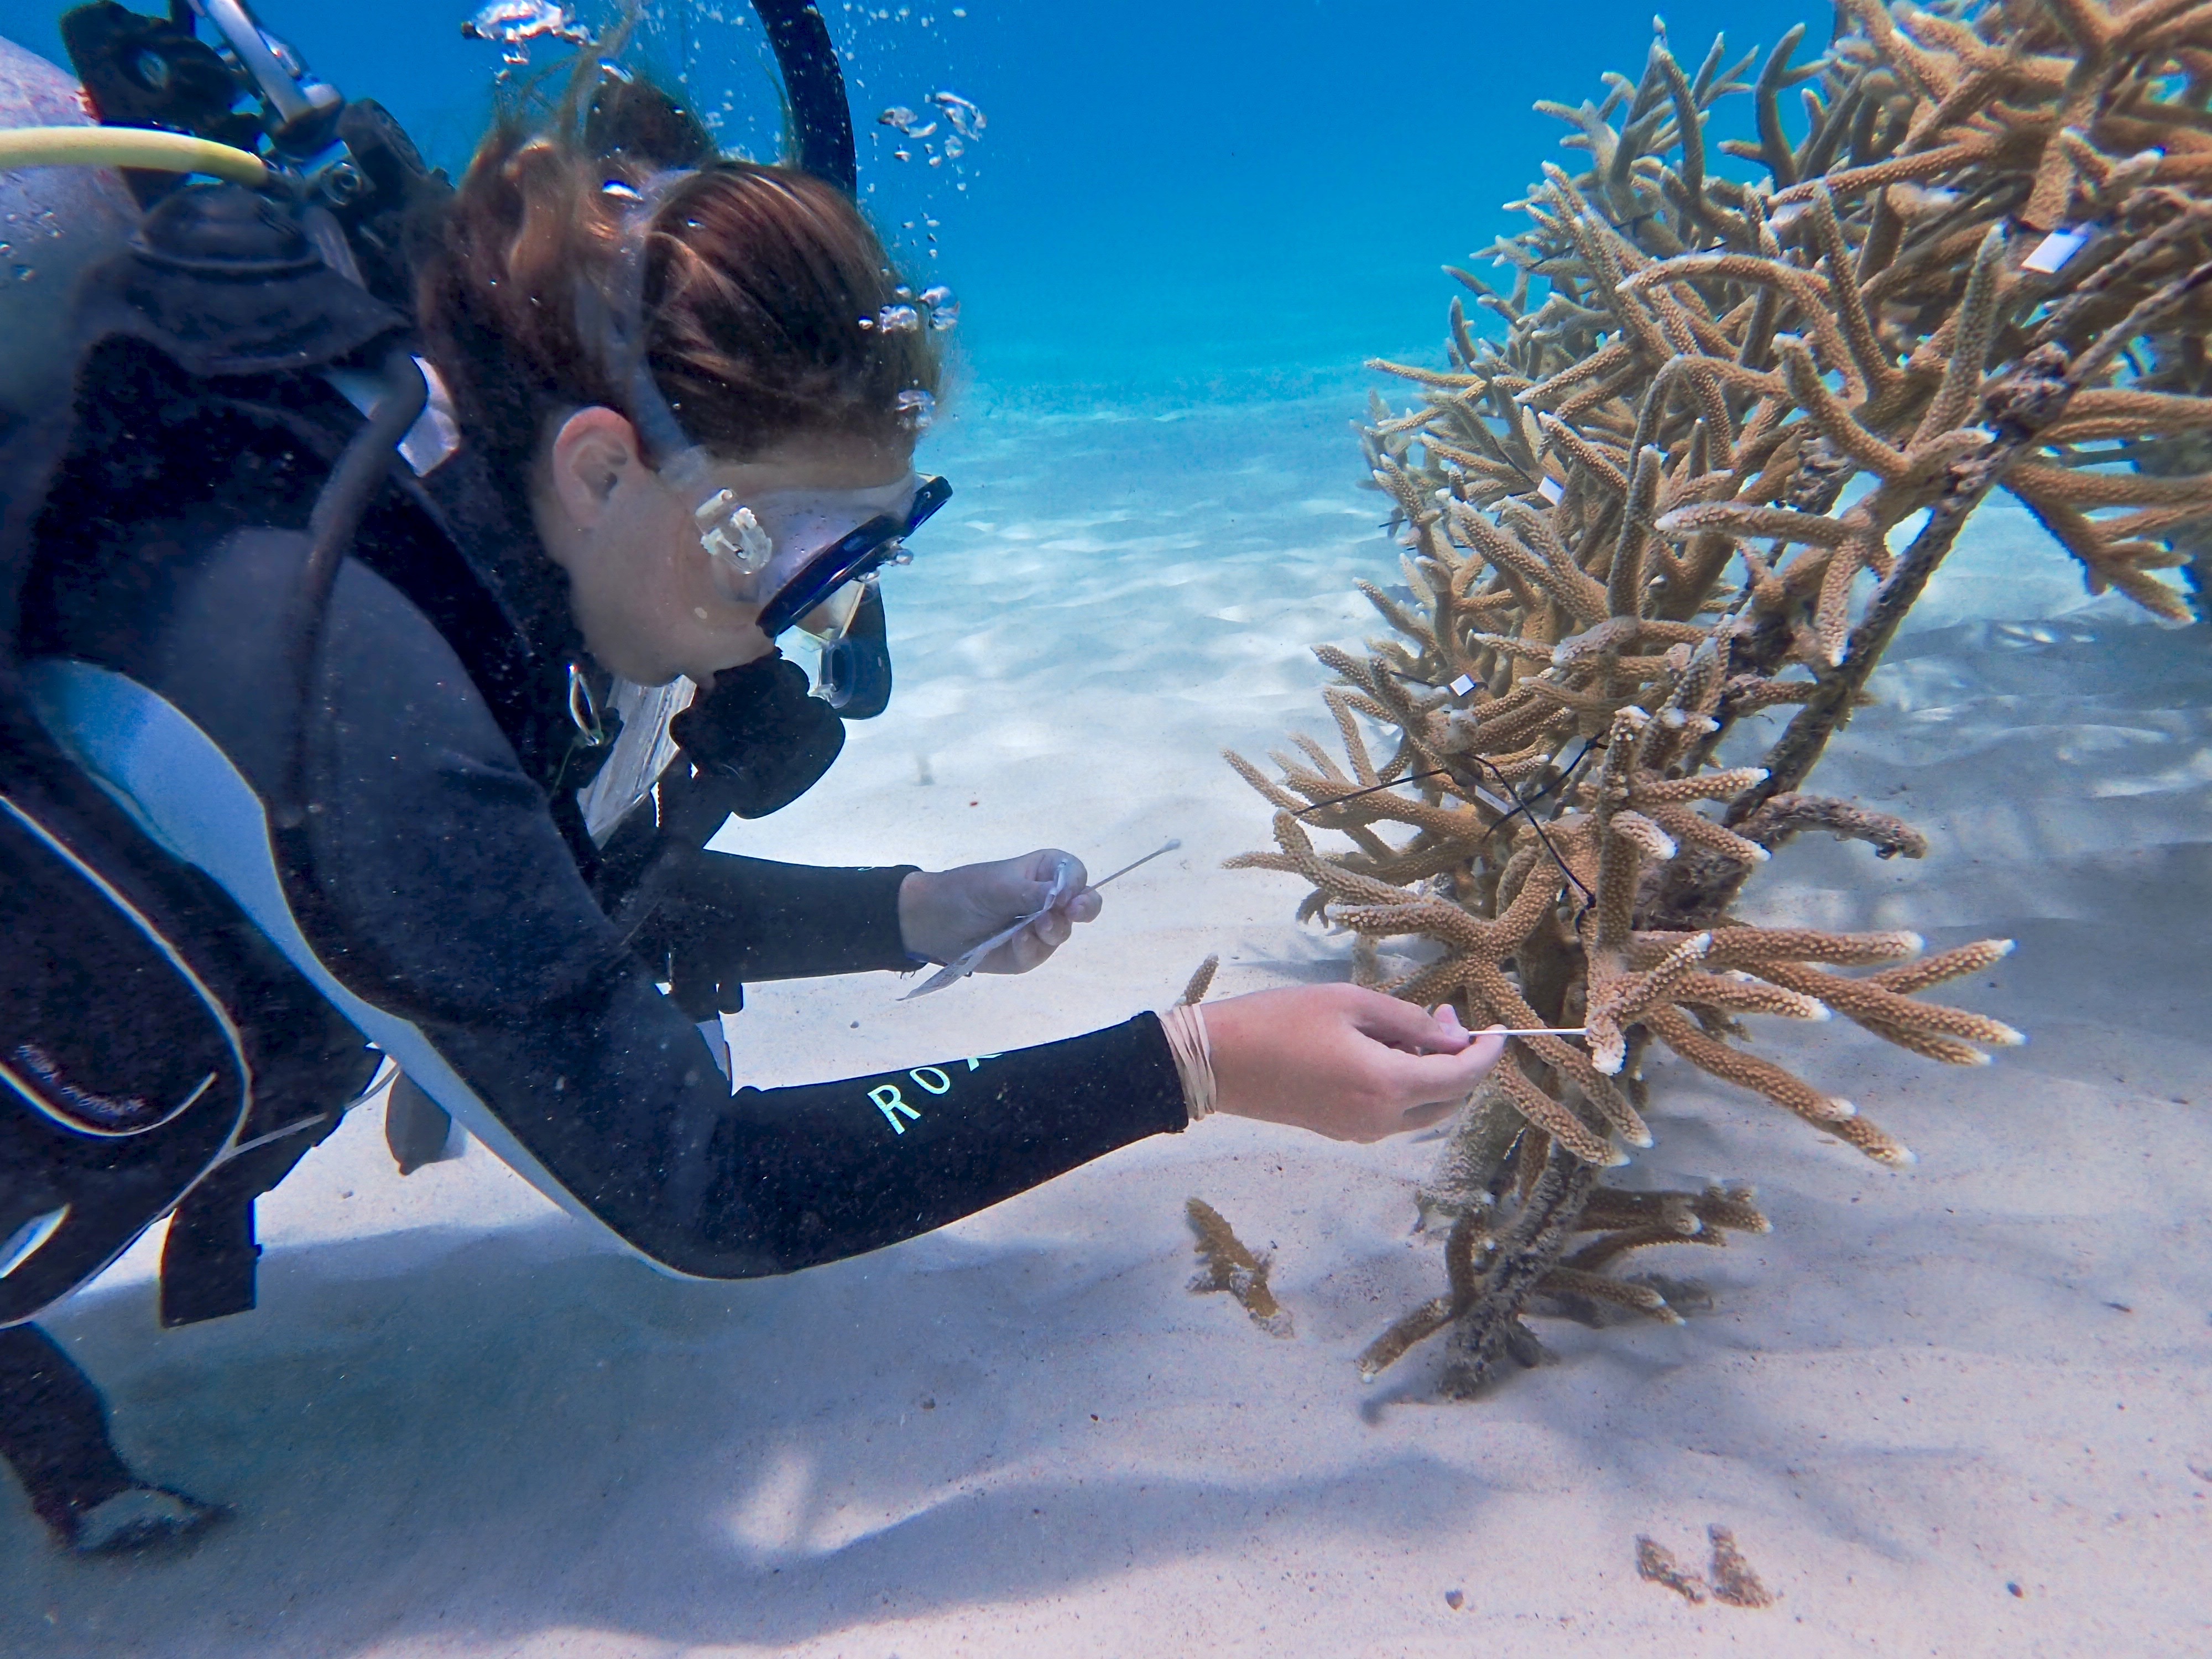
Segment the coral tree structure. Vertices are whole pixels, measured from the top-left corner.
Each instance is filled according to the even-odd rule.
[[[1580,168],[1552,166],[1517,208],[1531,222],[1488,252],[1513,278],[1504,291],[1454,270],[1494,324],[1480,334],[1455,300],[1445,369],[1376,363],[1417,390],[1402,414],[1377,400],[1366,454],[1404,550],[1404,598],[1362,584],[1392,632],[1360,654],[1322,647],[1342,761],[1303,735],[1273,779],[1237,755],[1230,762],[1277,809],[1274,851],[1231,860],[1310,882],[1303,911],[1352,932],[1358,977],[1412,1000],[1454,1002],[1468,1023],[1586,1027],[1587,1038],[1520,1037],[1456,1124],[1431,1203],[1454,1217],[1449,1293],[1407,1316],[1362,1357],[1369,1375],[1447,1325],[1446,1392],[1472,1393],[1504,1356],[1539,1352],[1519,1317],[1534,1298],[1676,1316],[1661,1290],[1610,1272],[1632,1250],[1766,1226],[1747,1190],[1637,1194],[1602,1186],[1597,1171],[1648,1144],[1640,1061],[1653,1042],[1887,1164],[1911,1154],[1845,1101],[1747,1049],[1744,1017],[1844,1018],[1933,1061],[1978,1065],[2017,1033],[1920,994],[1987,967],[2010,946],[1992,939],[1924,957],[1917,936],[1750,926],[1734,914],[1747,878],[1795,835],[1814,830],[1918,858],[1924,841],[1898,819],[1805,792],[1810,772],[1970,514],[1996,489],[2013,494],[2082,565],[2087,582],[2177,621],[2191,612],[2172,577],[2210,508],[2212,388],[2212,0],[2018,0],[1918,10],[1845,0],[1829,52],[1798,65],[1803,28],[1731,67],[1720,45],[1692,71],[1656,41],[1640,80],[1612,76],[1601,102],[1538,106],[1571,123]],[[1758,765],[1724,763],[1722,747],[1752,713],[1792,711]],[[1748,93],[1756,139],[1715,142],[1707,125],[1724,96]],[[1387,977],[1378,941],[1423,939],[1433,959]],[[1802,137],[1783,116],[1791,90],[1802,100]]]

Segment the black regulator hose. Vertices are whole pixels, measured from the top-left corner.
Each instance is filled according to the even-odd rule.
[[[404,343],[392,346],[380,369],[383,393],[368,420],[348,444],[315,501],[309,520],[309,547],[299,576],[287,669],[294,701],[288,775],[278,811],[280,828],[295,829],[305,821],[307,738],[316,669],[327,626],[328,611],[337,577],[368,506],[389,474],[398,446],[419,419],[428,401],[428,383]]]

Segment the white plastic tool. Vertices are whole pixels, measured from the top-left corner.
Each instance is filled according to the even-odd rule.
[[[2091,229],[2060,228],[2048,234],[2023,259],[2021,270],[2039,274],[2057,274],[2090,240]]]
[[[991,953],[1016,937],[1022,931],[1072,896],[1067,886],[1073,864],[1062,864],[1042,906],[961,955],[898,1000],[909,1000],[935,992],[973,974]],[[1180,839],[1172,839],[1160,848],[1092,884],[1085,890],[1095,891],[1145,863],[1181,848]]]

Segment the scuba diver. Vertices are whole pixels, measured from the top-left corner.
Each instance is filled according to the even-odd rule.
[[[143,216],[78,285],[69,416],[0,428],[0,1450],[64,1546],[112,1551],[191,1535],[222,1510],[136,1474],[113,1449],[98,1391],[32,1321],[165,1216],[161,1317],[178,1325],[254,1305],[253,1205],[355,1106],[389,1086],[388,1132],[427,1158],[455,1121],[572,1213],[671,1273],[713,1279],[783,1273],[878,1249],[944,1225],[1140,1139],[1226,1112],[1364,1141],[1437,1121],[1496,1060],[1501,1042],[1367,989],[1321,984],[1175,1007],[1060,1042],[791,1087],[734,1087],[720,1024],[752,981],[956,963],[1003,974],[1034,969],[1101,908],[1080,862],[1055,848],[947,871],[794,866],[705,850],[726,818],[771,813],[813,786],[892,688],[879,574],[951,493],[912,463],[939,374],[927,331],[898,325],[903,289],[854,201],[850,117],[823,20],[804,3],[760,3],[786,76],[799,160],[775,167],[725,159],[684,106],[587,46],[558,96],[514,102],[450,187],[377,106],[341,99],[231,0],[191,0],[154,19],[104,0],[69,15],[64,34],[100,126],[0,136],[0,170],[70,159],[123,166]],[[824,642],[820,684],[778,647],[801,630]]]

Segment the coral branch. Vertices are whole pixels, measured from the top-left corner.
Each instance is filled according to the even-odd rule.
[[[1195,1238],[1194,1247],[1203,1269],[1189,1284],[1193,1293],[1225,1291],[1232,1295],[1257,1326],[1272,1336],[1288,1339],[1295,1334],[1291,1317],[1278,1303],[1268,1285],[1269,1260],[1255,1255],[1237,1237],[1225,1219],[1206,1201],[1194,1196],[1187,1201],[1187,1217]]]

